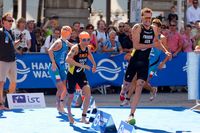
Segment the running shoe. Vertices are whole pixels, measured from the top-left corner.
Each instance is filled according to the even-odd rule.
[[[125,99],[125,94],[120,93],[120,101],[122,101],[122,103]]]
[[[129,106],[130,105],[130,101],[126,99],[119,105],[122,106]]]
[[[126,122],[131,125],[135,125],[136,123],[136,121],[133,115],[130,115],[128,118],[128,120]]]
[[[125,94],[123,90],[123,85],[121,85],[120,100],[121,101],[123,102],[125,99]]]

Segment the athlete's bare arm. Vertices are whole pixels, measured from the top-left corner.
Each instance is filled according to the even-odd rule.
[[[140,40],[141,26],[138,24],[137,24],[133,26],[132,31],[132,39],[134,46],[134,48],[138,50],[142,49],[146,49],[151,48],[154,46],[151,44],[143,44],[139,42]]]
[[[173,53],[173,56],[177,56],[178,53],[181,52],[183,46],[182,43],[180,35],[179,35],[178,48],[176,51],[176,52]]]
[[[88,59],[92,62],[93,66],[92,68],[92,72],[95,72],[96,70],[96,63],[91,52],[89,48],[88,49]]]
[[[54,58],[53,51],[56,51],[62,48],[62,44],[60,39],[59,39],[57,40],[56,40],[48,50],[48,52],[50,59],[52,63],[55,62]]]
[[[161,40],[160,41],[161,49],[168,57],[169,60],[170,58],[171,60],[172,56],[171,52],[169,52],[169,48],[167,46],[167,38],[163,35],[161,33]]]
[[[169,51],[167,45],[167,38],[163,35],[162,34],[160,39],[161,43],[161,47],[160,48],[166,55],[165,59],[162,61],[161,62],[158,67],[160,69],[164,68],[163,67],[166,63],[166,62],[172,58],[172,55]]]

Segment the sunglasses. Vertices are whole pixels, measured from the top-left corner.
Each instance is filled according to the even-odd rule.
[[[88,28],[88,30],[93,30],[92,26],[91,28]]]
[[[89,42],[90,40],[90,38],[84,38],[83,37],[82,42]]]
[[[171,25],[169,26],[175,27],[177,25]]]
[[[119,28],[123,27],[125,26],[119,26]]]
[[[14,20],[6,20],[4,21],[10,22],[14,22]]]

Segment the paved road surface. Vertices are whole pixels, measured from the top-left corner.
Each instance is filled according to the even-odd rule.
[[[187,93],[183,93],[177,92],[179,93],[159,93],[154,101],[149,101],[149,94],[147,93],[142,94],[141,100],[139,104],[139,106],[143,106],[141,107],[148,106],[161,106],[174,107],[172,106],[181,107],[186,107],[190,108],[194,106],[195,105],[195,101],[193,100],[188,100],[188,96]],[[105,95],[101,94],[93,94],[92,96],[95,98],[97,106],[120,106],[119,95],[115,94],[109,94]],[[55,105],[55,95],[45,95],[45,98],[47,107],[54,107]]]

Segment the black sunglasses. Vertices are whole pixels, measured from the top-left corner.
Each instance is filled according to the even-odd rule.
[[[4,21],[10,22],[14,22],[14,20],[7,20],[7,19]]]
[[[171,26],[175,27],[177,25],[172,25],[174,24],[170,25]]]

